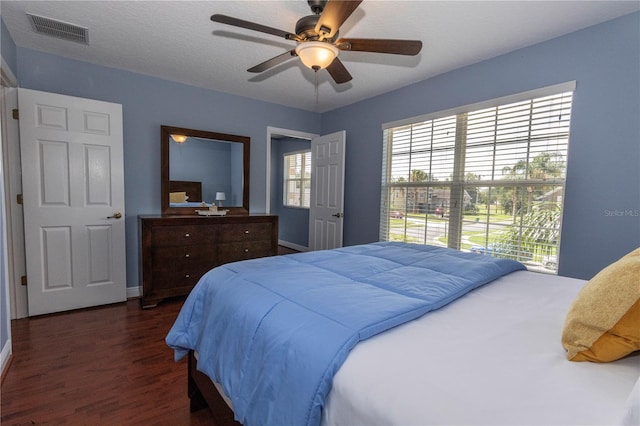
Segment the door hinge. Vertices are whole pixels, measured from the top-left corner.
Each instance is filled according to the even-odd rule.
[[[27,276],[25,275],[23,276],[21,276],[21,285],[23,286],[27,286]]]
[[[17,204],[22,205],[23,203],[23,194],[17,194]]]
[[[19,111],[16,107],[16,109],[12,109],[12,115],[13,119],[19,120]]]

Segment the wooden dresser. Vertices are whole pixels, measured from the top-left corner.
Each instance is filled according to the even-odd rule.
[[[139,216],[140,241],[141,275],[143,291],[141,302],[143,308],[154,307],[165,298],[169,297],[187,295],[205,272],[219,265],[240,260],[276,255],[278,236],[278,217],[265,215],[210,217],[200,216]]]

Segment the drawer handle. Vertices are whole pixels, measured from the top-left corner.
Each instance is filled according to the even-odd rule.
[[[245,230],[244,232],[245,234],[249,234],[249,230]]]
[[[249,251],[248,247],[247,249],[246,247],[244,250],[245,253],[248,253]]]
[[[185,274],[185,278],[190,278],[190,274]]]
[[[185,235],[185,238],[190,236],[190,234],[189,233],[185,233],[184,237]]]
[[[185,256],[185,258],[190,258],[190,254],[188,252]]]

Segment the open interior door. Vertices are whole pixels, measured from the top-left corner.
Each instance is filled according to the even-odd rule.
[[[336,133],[314,138],[311,143],[312,164],[309,228],[309,250],[321,250],[342,247],[343,239],[344,193],[344,175],[345,153],[346,131],[341,131]]]
[[[124,301],[126,296],[122,107],[116,104],[24,89],[18,89],[20,131],[28,301],[30,316]]]

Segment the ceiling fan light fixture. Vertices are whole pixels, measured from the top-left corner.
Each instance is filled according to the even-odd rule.
[[[295,50],[296,54],[298,55],[304,65],[314,70],[323,69],[329,66],[338,55],[339,51],[334,45],[325,42],[313,41],[299,43]]]
[[[172,134],[171,136],[173,140],[177,143],[183,143],[186,141],[187,137],[188,136],[184,135]]]

